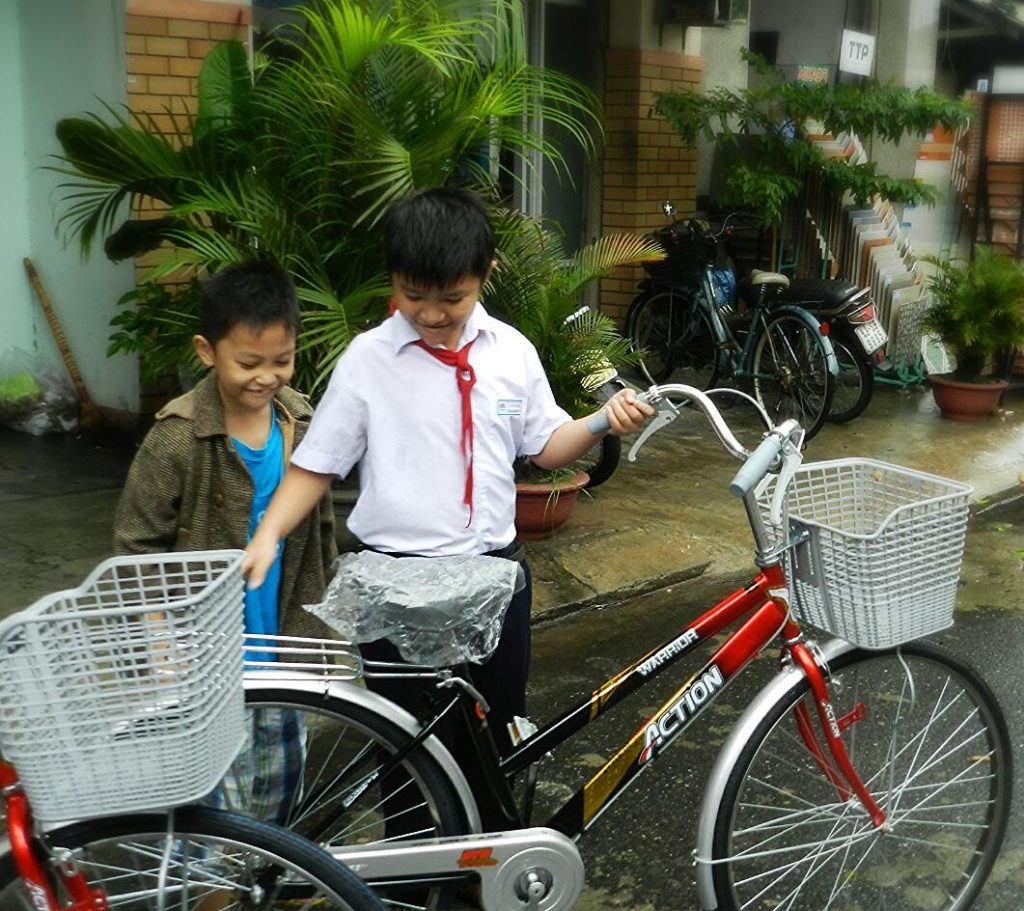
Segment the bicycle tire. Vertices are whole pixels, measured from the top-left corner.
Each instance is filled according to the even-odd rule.
[[[838,362],[839,372],[835,382],[835,388],[827,420],[833,423],[846,423],[857,417],[866,409],[872,398],[874,389],[874,374],[872,365],[864,354],[854,334],[838,329],[833,323],[833,329],[829,336]]]
[[[651,302],[660,296],[661,292],[645,291],[636,297],[627,309],[626,324],[626,333],[636,350],[642,352],[645,369],[655,383],[662,383],[671,375],[672,367],[669,340],[671,333],[671,307],[666,306],[668,300],[662,299],[657,307]]]
[[[662,383],[670,378],[703,390],[712,388],[719,377],[720,353],[707,312],[696,304],[693,288],[647,291],[634,300],[627,314],[627,333],[635,346],[645,351],[644,365],[655,382]]]
[[[826,348],[822,336],[800,317],[790,312],[767,317],[758,332],[752,362],[754,395],[776,425],[787,418],[796,418],[805,430],[805,439],[809,440],[820,430],[828,414],[834,390],[834,377],[828,369]]]
[[[714,824],[712,874],[720,911],[782,907],[795,911],[879,907],[895,911],[966,911],[980,890],[1000,850],[1010,810],[1012,782],[1012,758],[1007,727],[993,693],[973,668],[940,647],[920,641],[883,651],[852,650],[833,661],[826,675],[839,720],[860,703],[868,714],[848,727],[843,736],[855,768],[888,818],[888,830],[876,831],[855,798],[844,802],[817,767],[790,720],[801,699],[815,712],[804,676],[769,709],[742,750],[728,776]]]
[[[621,459],[621,438],[607,433],[579,459],[572,463],[572,467],[587,473],[589,479],[583,489],[589,490],[597,487],[606,482],[615,472]]]
[[[346,911],[384,911],[377,897],[354,873],[318,846],[286,830],[249,818],[206,807],[189,807],[175,810],[166,889],[159,888],[160,869],[167,833],[167,813],[144,813],[80,821],[46,833],[45,838],[50,847],[72,850],[89,885],[108,893],[111,908],[139,911],[162,906],[168,911],[205,907],[244,907],[253,911],[289,906]],[[23,890],[11,854],[0,857],[0,908],[31,908],[30,904],[17,904]]]
[[[396,723],[372,710],[337,697],[283,688],[248,690],[245,698],[250,713],[290,711],[301,717],[301,727],[304,732],[300,795],[280,809],[276,822],[327,847],[358,843],[364,845],[388,839],[441,837],[466,834],[469,828],[463,806],[450,779],[425,748],[414,749],[391,776],[394,787],[410,798],[402,812],[423,822],[414,829],[397,836],[383,810],[380,787],[364,785],[385,756],[393,755],[410,741],[409,735]],[[257,794],[251,783],[248,791],[237,790],[229,796],[228,809],[250,815],[266,816],[269,803],[265,794]],[[415,895],[402,895],[398,907],[433,909],[448,899],[448,887],[436,887]],[[267,725],[272,730],[281,723],[271,715]]]

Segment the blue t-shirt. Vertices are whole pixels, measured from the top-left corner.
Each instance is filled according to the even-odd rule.
[[[233,443],[252,477],[254,490],[248,535],[250,541],[283,475],[283,435],[272,411],[270,434],[263,449],[253,449],[233,437]],[[244,599],[244,626],[246,634],[277,635],[279,622],[278,602],[282,563],[283,544],[279,544],[276,558],[259,589],[246,589]],[[262,653],[246,650],[247,661],[273,661],[277,658],[273,652]],[[270,641],[248,640],[249,650],[255,644],[272,645]]]

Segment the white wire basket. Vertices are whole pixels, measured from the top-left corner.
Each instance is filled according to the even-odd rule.
[[[807,540],[787,552],[792,608],[797,619],[867,649],[887,648],[951,627],[964,546],[971,486],[891,464],[865,459],[845,459],[804,464],[798,469],[787,494],[791,535],[807,532]],[[759,495],[759,506],[767,522],[774,480]]]
[[[124,556],[105,561],[77,588],[50,595],[0,623],[0,749],[17,770],[38,819],[48,822],[168,807],[194,802],[209,793],[224,775],[244,741],[244,698],[242,686],[243,586],[240,550]]]

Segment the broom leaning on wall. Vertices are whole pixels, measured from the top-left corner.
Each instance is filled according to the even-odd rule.
[[[97,428],[101,421],[101,416],[98,408],[92,400],[86,388],[48,295],[36,270],[30,259],[26,257],[22,261],[45,314],[53,336],[69,374],[80,402],[80,423],[82,428],[88,430]]]

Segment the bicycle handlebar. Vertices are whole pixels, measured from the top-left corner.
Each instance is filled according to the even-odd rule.
[[[758,484],[765,475],[781,451],[785,438],[772,433],[765,437],[755,450],[746,460],[734,477],[729,486],[729,490],[734,496],[741,497],[745,495]]]
[[[636,452],[653,433],[676,417],[678,410],[668,396],[684,398],[696,405],[705,415],[722,444],[733,457],[744,463],[730,483],[729,491],[738,497],[744,497],[763,478],[776,462],[786,443],[802,434],[802,429],[796,420],[788,419],[770,429],[756,449],[751,453],[737,439],[718,408],[705,392],[684,384],[654,385],[639,395],[637,399],[652,405],[662,406],[634,446],[630,456],[632,461]],[[608,415],[602,411],[588,419],[586,426],[595,436],[609,429]]]

